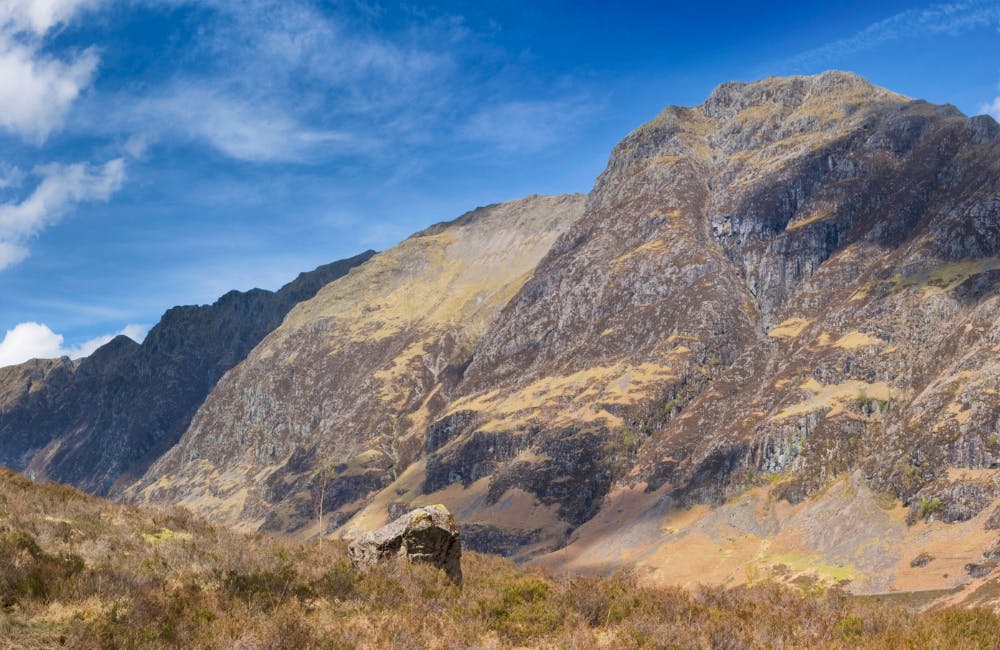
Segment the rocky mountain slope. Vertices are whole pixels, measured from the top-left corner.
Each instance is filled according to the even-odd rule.
[[[83,360],[33,360],[21,365],[0,369],[0,464],[27,472],[31,477],[69,483],[101,495],[114,491],[117,480],[139,477],[150,463],[180,438],[198,407],[224,373],[241,361],[267,333],[277,327],[294,304],[311,297],[323,286],[370,258],[371,252],[315,269],[275,292],[260,290],[227,293],[213,305],[170,309],[140,345],[121,335]]]
[[[295,308],[282,325],[267,337],[242,364],[226,375],[200,409],[180,443],[155,464],[130,494],[133,498],[174,501],[233,525],[282,530],[298,529],[324,512],[324,526],[336,527],[357,510],[366,496],[382,489],[423,454],[425,429],[450,401],[478,342],[501,310],[520,289],[553,241],[574,223],[583,210],[583,196],[534,197],[479,209],[449,223],[439,224],[378,255]]]

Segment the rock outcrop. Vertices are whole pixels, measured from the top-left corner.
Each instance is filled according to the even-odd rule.
[[[349,558],[357,570],[366,571],[376,564],[390,557],[402,557],[411,562],[427,563],[442,569],[451,581],[460,586],[462,582],[461,557],[461,544],[459,530],[450,512],[441,504],[411,510],[383,528],[362,535],[349,544]]]

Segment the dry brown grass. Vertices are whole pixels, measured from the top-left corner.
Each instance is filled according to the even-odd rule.
[[[343,542],[329,541],[300,544],[276,538],[238,535],[197,521],[183,511],[157,512],[113,505],[58,486],[38,486],[11,472],[0,471],[0,648],[222,648],[257,649],[302,648],[467,648],[560,647],[566,648],[929,647],[974,648],[999,646],[1000,617],[990,611],[946,609],[922,614],[868,600],[853,599],[838,591],[763,584],[733,589],[707,588],[697,591],[643,586],[627,573],[604,577],[555,575],[485,555],[467,553],[463,559],[465,586],[460,591],[433,568],[392,562],[360,576],[349,566]]]

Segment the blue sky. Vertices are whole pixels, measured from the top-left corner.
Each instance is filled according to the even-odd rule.
[[[968,114],[1000,113],[1000,0],[926,4],[883,2],[709,4],[705,3],[505,2],[311,2],[304,0],[0,0],[0,336],[0,366],[32,356],[81,355],[119,331],[139,339],[170,305],[209,303],[229,289],[276,288],[303,270],[371,248],[384,249],[421,227],[482,205],[535,193],[587,192],[617,140],[670,104],[697,105],[720,82],[846,68],[905,95],[954,104]]]

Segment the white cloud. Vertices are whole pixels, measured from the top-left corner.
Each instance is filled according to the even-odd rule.
[[[64,347],[64,336],[54,332],[45,324],[34,322],[24,322],[7,331],[0,343],[0,367],[19,364],[34,358],[55,358],[66,356],[74,359],[88,356],[118,335],[125,335],[139,343],[143,340],[148,330],[143,325],[129,324],[118,333],[93,338],[76,346]]]
[[[1000,96],[997,96],[992,102],[981,105],[979,110],[981,114],[986,114],[991,115],[995,120],[1000,120]]]
[[[0,344],[0,367],[17,364],[35,358],[49,358],[63,356],[61,352],[63,340],[62,335],[55,334],[51,329],[41,323],[28,322],[19,324],[7,332]]]
[[[43,142],[51,132],[61,126],[70,107],[84,88],[90,85],[99,59],[92,50],[84,51],[68,64],[39,54],[33,47],[21,45],[5,39],[0,34],[0,126],[34,141]]]
[[[4,28],[19,32],[32,32],[37,35],[43,35],[55,26],[68,22],[79,12],[85,9],[96,8],[102,0],[4,0],[0,6],[0,23]]]
[[[44,142],[48,135],[62,125],[70,107],[84,89],[92,83],[98,64],[98,57],[92,49],[77,53],[67,61],[62,61],[42,52],[46,35],[55,28],[70,21],[80,11],[97,6],[101,0],[4,0],[0,5],[0,127],[39,143]]]
[[[492,144],[501,151],[538,151],[554,144],[569,130],[573,129],[588,112],[591,104],[584,98],[547,101],[512,101],[485,109],[473,115],[460,130],[460,134],[470,140]]]
[[[25,242],[41,230],[62,218],[78,204],[87,201],[105,201],[123,185],[125,178],[125,161],[119,157],[99,167],[83,163],[68,165],[53,164],[37,167],[33,173],[43,178],[31,194],[22,201],[0,204],[0,270],[26,258]]]
[[[152,136],[147,133],[138,133],[130,136],[123,145],[125,151],[132,159],[141,160],[145,158],[149,148],[152,143]]]
[[[46,36],[54,29],[69,22],[80,12],[98,6],[102,0],[1,0],[0,5],[0,127],[41,144],[55,130],[62,126],[70,107],[83,90],[92,84],[99,57],[91,48],[77,53],[65,62],[42,52]]]
[[[0,190],[5,190],[14,189],[20,187],[25,178],[25,174],[19,167],[6,163],[0,162]]]
[[[16,264],[26,259],[29,255],[28,249],[24,246],[0,240],[0,270]]]
[[[121,330],[120,334],[127,336],[137,342],[141,343],[148,332],[148,328],[146,326],[139,324],[128,324]]]

